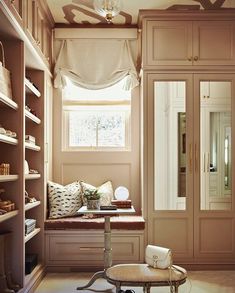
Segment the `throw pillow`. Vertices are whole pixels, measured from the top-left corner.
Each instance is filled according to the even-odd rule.
[[[111,200],[112,200],[114,196],[113,189],[111,181],[108,181],[102,184],[101,186],[97,187],[94,186],[85,182],[81,181],[80,183],[82,188],[82,195],[87,190],[94,190],[97,188],[100,195],[100,205],[106,205],[106,206],[111,204]],[[85,197],[84,199],[84,195],[82,196],[83,200],[83,205],[87,205],[87,201]]]
[[[48,188],[49,210],[49,217],[50,219],[67,217],[76,215],[78,210],[82,205],[82,199],[81,186],[79,182],[74,182],[65,186],[52,182],[48,181]]]

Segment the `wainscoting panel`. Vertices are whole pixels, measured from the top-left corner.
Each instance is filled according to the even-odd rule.
[[[175,257],[181,257],[181,259],[185,257],[192,257],[192,240],[189,232],[190,230],[188,220],[187,218],[172,218],[155,218],[153,222],[153,230],[152,232],[154,236],[153,241],[155,245],[167,247],[171,248]],[[170,247],[169,245],[170,242]]]
[[[103,266],[104,254],[103,256],[104,238],[103,231],[92,230],[86,231],[76,231],[73,230],[69,231],[46,231],[46,264],[48,267],[59,266],[71,267],[75,266],[78,267],[82,266],[89,267]],[[124,231],[112,230],[112,247],[113,263],[139,263],[143,262],[144,246],[144,231]]]
[[[232,254],[234,250],[234,226],[233,219],[225,218],[201,218],[200,221],[199,228],[200,233],[199,240],[199,254],[217,254],[217,258],[219,254]]]

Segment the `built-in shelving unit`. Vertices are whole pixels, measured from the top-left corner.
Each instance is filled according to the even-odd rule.
[[[19,211],[17,210],[13,210],[15,211],[8,212],[5,214],[4,215],[0,215],[0,223],[1,223],[10,219],[18,215]]]
[[[47,92],[46,87],[51,78],[50,71],[43,59],[43,55],[39,48],[35,48],[26,34],[27,29],[22,27],[17,21],[11,13],[11,8],[16,4],[17,7],[22,4],[23,17],[28,17],[29,9],[24,9],[24,1],[4,1],[0,1],[0,39],[3,44],[5,56],[5,64],[11,75],[12,99],[3,94],[0,86],[0,125],[6,129],[16,133],[17,137],[14,138],[0,133],[0,163],[10,164],[10,175],[0,175],[0,188],[5,190],[0,195],[1,200],[9,200],[14,203],[17,209],[0,216],[1,230],[7,231],[11,231],[11,245],[12,249],[11,262],[11,268],[13,281],[21,287],[20,292],[32,292],[34,285],[43,276],[44,264],[44,220],[45,212],[44,205],[45,201],[44,146],[45,143],[44,138],[45,131],[44,126],[44,110]],[[31,274],[25,276],[25,254],[37,254],[38,264]],[[36,228],[29,234],[25,236],[25,219],[36,219]],[[33,5],[30,18],[38,31],[38,22],[31,16],[39,10],[39,1],[35,1],[37,8]],[[26,190],[29,197],[36,198],[36,202],[25,204],[25,198]],[[32,174],[25,174],[25,160],[27,161]],[[25,140],[26,134],[35,138],[35,142],[30,143]],[[44,24],[40,29],[44,29],[46,25],[46,18]],[[26,24],[26,18],[22,21],[22,25]],[[44,35],[42,44],[46,42]],[[32,169],[38,171],[38,173],[33,173]],[[1,287],[5,293],[8,290]],[[36,34],[42,36],[42,32]],[[0,53],[0,62],[2,57]]]

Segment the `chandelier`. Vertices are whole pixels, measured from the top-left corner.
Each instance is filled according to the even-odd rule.
[[[94,0],[94,7],[97,13],[102,16],[106,19],[108,23],[112,23],[112,21],[113,17],[119,14],[121,10],[122,6],[121,0]]]

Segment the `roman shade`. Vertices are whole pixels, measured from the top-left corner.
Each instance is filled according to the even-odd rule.
[[[57,88],[63,88],[66,84],[64,76],[66,76],[76,84],[81,87],[94,90],[105,88],[111,86],[127,76],[128,76],[125,87],[127,89],[131,89],[138,85],[138,77],[129,46],[128,40],[102,39],[83,39],[71,40],[67,39],[62,41],[55,67],[55,73],[54,86]]]

